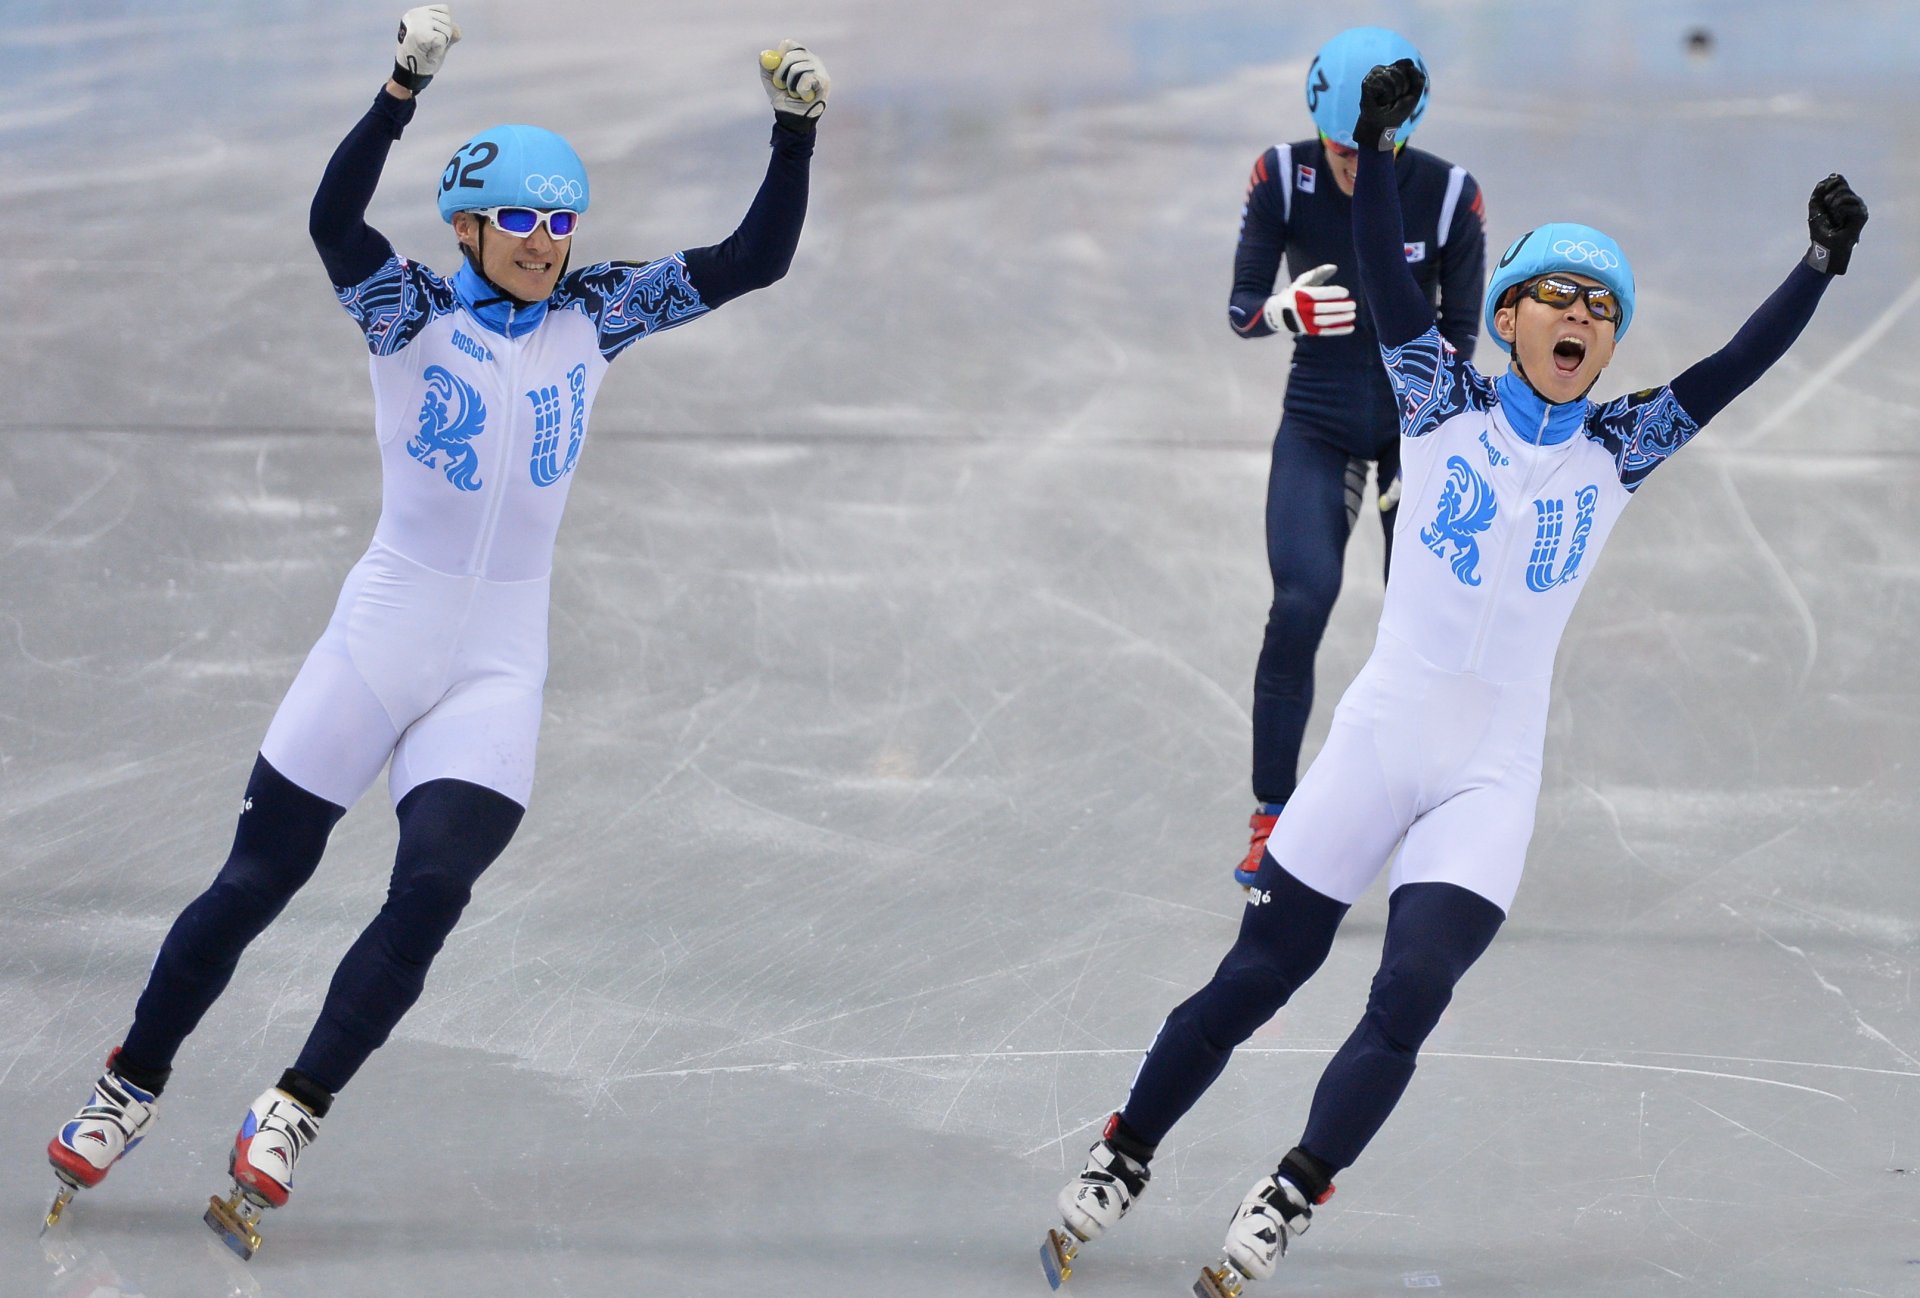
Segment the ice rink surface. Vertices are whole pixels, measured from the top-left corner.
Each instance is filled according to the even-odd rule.
[[[1913,4],[1448,2],[759,0],[711,5],[460,0],[466,34],[391,160],[371,218],[404,251],[451,273],[458,261],[430,200],[445,156],[485,124],[533,120],[571,136],[594,174],[575,263],[716,242],[737,222],[763,171],[768,120],[753,55],[789,33],[819,49],[833,74],[804,241],[786,281],[626,354],[602,392],[559,551],[541,780],[521,836],[484,881],[413,1014],[341,1098],[254,1264],[233,1261],[197,1221],[245,1104],[295,1056],[338,957],[379,905],[394,832],[382,785],[347,817],[325,862],[182,1053],[154,1135],[42,1243],[46,1144],[119,1038],[161,935],[220,863],[259,736],[372,529],[379,492],[363,349],[306,241],[304,212],[325,159],[385,75],[397,4],[10,0],[1,30],[0,553],[0,1292],[34,1298],[368,1295],[1040,1295],[1036,1249],[1053,1204],[1165,1012],[1205,979],[1237,927],[1251,675],[1267,601],[1261,498],[1289,344],[1233,338],[1224,314],[1245,173],[1263,146],[1310,133],[1299,89],[1312,50],[1342,27],[1371,20],[1409,33],[1436,72],[1420,146],[1466,164],[1485,186],[1493,247],[1545,219],[1580,219],[1614,232],[1637,264],[1640,312],[1598,396],[1660,383],[1723,342],[1801,254],[1811,184],[1843,170],[1873,209],[1863,245],[1795,350],[1638,495],[1575,616],[1561,654],[1530,870],[1504,934],[1462,986],[1403,1105],[1263,1294],[1920,1295],[1920,898],[1914,795],[1919,764],[1920,133],[1912,112],[1920,23]],[[1147,1198],[1070,1282],[1082,1298],[1184,1294],[1245,1188],[1297,1139],[1317,1071],[1359,1014],[1385,914],[1378,888],[1355,909],[1323,974],[1252,1040],[1163,1148]],[[1323,652],[1311,749],[1373,638],[1380,538],[1362,527]]]

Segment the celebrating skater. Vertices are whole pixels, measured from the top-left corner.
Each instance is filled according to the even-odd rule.
[[[1362,509],[1369,461],[1374,464],[1377,509],[1390,558],[1399,489],[1399,423],[1372,323],[1358,313],[1349,287],[1357,282],[1351,199],[1358,156],[1352,134],[1363,76],[1373,67],[1405,57],[1426,71],[1416,48],[1397,32],[1357,27],[1336,35],[1319,50],[1306,75],[1306,100],[1318,137],[1268,148],[1253,166],[1235,261],[1229,317],[1237,334],[1252,339],[1287,331],[1294,339],[1281,419],[1273,444],[1266,499],[1267,552],[1273,595],[1255,675],[1252,710],[1252,835],[1234,878],[1251,886],[1277,815],[1295,789],[1301,743],[1313,702],[1315,656],[1341,586],[1344,548]],[[1478,184],[1463,168],[1405,145],[1428,107],[1424,96],[1397,137],[1392,174],[1406,222],[1405,257],[1444,339],[1469,361],[1477,338],[1485,259],[1484,204]],[[1274,292],[1283,253],[1293,279]]]
[[[1278,819],[1261,860],[1237,939],[1209,983],[1170,1014],[1146,1054],[1128,1096],[1057,1203],[1068,1231],[1085,1241],[1113,1226],[1147,1185],[1155,1147],[1221,1073],[1230,1055],[1319,968],[1346,911],[1376,877],[1397,844],[1383,954],[1361,1021],[1322,1073],[1298,1144],[1246,1194],[1227,1230],[1224,1262],[1203,1271],[1199,1293],[1236,1295],[1246,1279],[1264,1279],[1386,1120],[1414,1074],[1416,1055],[1465,973],[1493,940],[1515,895],[1533,826],[1554,656],[1568,618],[1619,515],[1648,476],[1780,358],[1801,332],[1834,275],[1844,273],[1868,212],[1840,175],[1820,181],[1809,200],[1810,250],[1726,346],[1664,385],[1597,405],[1587,397],[1633,321],[1636,283],[1624,253],[1609,236],[1581,224],[1549,224],[1520,235],[1499,258],[1483,304],[1487,327],[1512,360],[1498,379],[1483,378],[1443,337],[1407,261],[1392,150],[1423,99],[1426,78],[1410,58],[1367,73],[1352,134],[1361,149],[1354,201],[1360,280],[1400,408],[1403,491],[1397,553],[1374,651],[1338,707],[1328,741]],[[1054,1231],[1044,1252],[1056,1276],[1076,1244]]]
[[[589,411],[610,363],[631,344],[781,279],[790,265],[806,212],[810,156],[830,82],[817,57],[790,40],[758,57],[775,118],[767,176],[739,228],[725,241],[645,262],[602,262],[569,271],[572,239],[589,216],[590,186],[584,163],[560,135],[529,125],[497,125],[464,143],[437,177],[438,203],[463,256],[451,278],[401,256],[364,218],[387,157],[460,32],[444,4],[406,12],[391,77],[330,159],[311,208],[310,231],[341,303],[362,331],[370,354],[384,505],[369,549],[349,573],[332,618],[273,717],[252,770],[230,855],[206,891],[184,909],[163,942],[129,1028],[84,1107],[54,1135],[47,1152],[62,1186],[48,1221],[150,1132],[178,1050],[227,984],[242,953],[314,872],[332,828],[386,765],[400,832],[386,903],[338,965],[317,1021],[296,1060],[247,1112],[229,1158],[235,1188],[207,1217],[244,1257],[258,1247],[260,1210],[286,1204],[297,1160],[318,1134],[333,1101],[421,994],[427,969],[460,916],[475,882],[510,842],[529,802],[547,662],[547,615],[554,540],[586,436]]]

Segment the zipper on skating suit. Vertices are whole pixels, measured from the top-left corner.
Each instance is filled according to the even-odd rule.
[[[1494,578],[1489,584],[1488,597],[1466,665],[1467,672],[1478,674],[1488,632],[1495,612],[1504,594],[1503,578],[1519,526],[1510,519],[1497,564],[1493,570]],[[1541,420],[1530,449],[1537,455],[1544,450],[1541,440],[1552,414],[1553,405],[1543,403]],[[1523,490],[1519,498],[1523,501],[1531,500],[1534,488],[1533,477],[1536,466],[1530,461],[1523,479]]]
[[[488,497],[487,506],[469,563],[469,576],[483,577],[486,573],[494,536],[510,484],[509,465],[512,451],[514,416],[519,412],[514,400],[517,390],[517,361],[521,340],[513,335],[512,330],[518,308],[509,303],[504,336],[501,341],[504,363],[502,367],[506,380],[497,461],[491,468],[493,488]]]

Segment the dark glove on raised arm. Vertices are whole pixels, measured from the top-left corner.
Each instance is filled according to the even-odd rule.
[[[1426,89],[1426,77],[1414,60],[1403,58],[1390,65],[1377,66],[1368,72],[1361,86],[1359,117],[1354,129],[1355,143],[1362,149],[1388,150],[1394,147],[1397,133],[1414,111]]]
[[[1846,273],[1852,252],[1868,219],[1868,211],[1864,202],[1852,189],[1842,175],[1835,173],[1815,185],[1809,201],[1808,220],[1811,245],[1804,263],[1822,274],[1840,275]]]

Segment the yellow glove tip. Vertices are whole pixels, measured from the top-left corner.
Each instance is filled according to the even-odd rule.
[[[769,49],[762,52],[759,59],[761,68],[770,72],[778,68],[783,57],[779,52]]]

